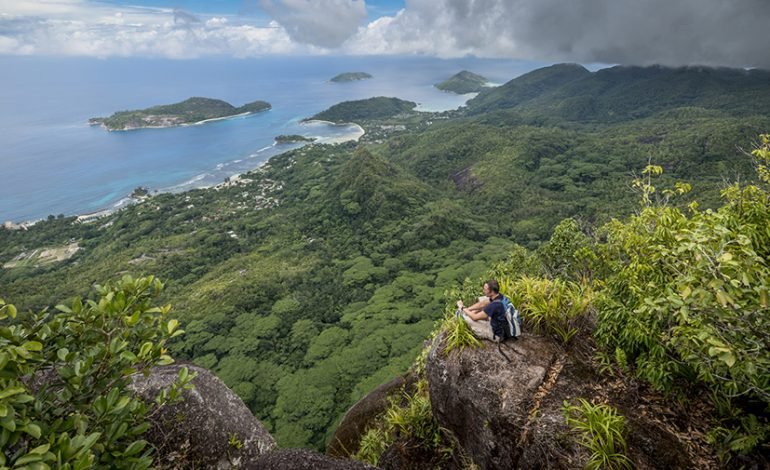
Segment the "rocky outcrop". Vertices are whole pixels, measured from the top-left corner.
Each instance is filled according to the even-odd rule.
[[[561,410],[564,400],[573,402],[580,397],[599,403],[608,403],[627,419],[629,454],[635,468],[708,468],[717,465],[712,455],[697,444],[696,436],[701,432],[690,419],[700,404],[692,403],[689,409],[674,409],[678,406],[631,380],[610,379],[597,373],[590,361],[590,355],[567,351],[549,338],[529,335],[504,343],[498,352],[497,345],[487,341],[478,349],[467,349],[447,355],[443,353],[441,334],[434,343],[428,358],[426,371],[433,413],[439,424],[453,433],[465,454],[481,468],[579,468],[585,465],[588,454],[567,427]]]
[[[262,456],[257,460],[249,468],[263,470],[358,470],[377,469],[375,467],[356,461],[333,458],[305,449],[282,449],[270,452]]]
[[[181,368],[186,366],[191,373],[195,372],[198,376],[191,382],[196,388],[184,392],[182,401],[159,408],[159,412],[150,417],[152,427],[145,438],[158,450],[154,456],[156,466],[160,468],[206,468],[211,469],[254,468],[254,463],[258,457],[272,450],[276,445],[274,439],[255,417],[238,396],[210,371],[193,365],[176,364],[168,366],[154,368],[149,376],[134,375],[131,388],[146,400],[151,401],[164,389],[174,383]]]
[[[434,344],[428,358],[426,370],[433,414],[440,424],[454,433],[461,447],[481,468],[515,468],[523,432],[527,423],[527,416],[533,405],[535,393],[545,381],[548,373],[558,356],[560,350],[553,342],[538,337],[526,336],[518,340],[505,343],[501,347],[510,359],[510,364],[491,342],[484,341],[485,347],[477,350],[467,349],[455,354],[444,355],[441,346],[441,335]]]

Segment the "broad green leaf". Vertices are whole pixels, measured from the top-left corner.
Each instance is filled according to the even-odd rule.
[[[44,454],[49,451],[50,445],[51,444],[45,444],[37,447],[28,452],[31,454],[36,454],[40,455]]]
[[[78,445],[76,446],[80,448],[73,458],[78,458],[84,455],[97,441],[100,438],[101,434],[100,432],[94,432],[86,437],[78,436],[83,438],[79,440]],[[73,445],[75,441],[73,438]]]
[[[716,347],[710,347],[708,351],[709,356],[713,357],[718,355],[720,356],[725,353],[730,353],[730,349],[726,348]]]
[[[174,363],[174,359],[171,356],[163,354],[165,355],[161,355],[159,359],[156,363],[158,365],[168,365]]]
[[[19,394],[14,396],[11,400],[14,403],[21,404],[28,403],[34,401],[34,397],[30,395],[26,394]]]
[[[732,367],[735,363],[736,359],[735,355],[731,352],[725,352],[719,356],[719,359],[723,361],[728,367]]]
[[[124,396],[123,395],[113,407],[111,411],[111,413],[117,413],[127,406],[131,399],[130,397]]]
[[[50,470],[50,466],[43,462],[34,462],[23,467],[27,470]],[[49,452],[44,458],[45,459],[53,460],[55,458],[52,453]]]
[[[132,362],[132,363],[137,361],[137,356],[133,352],[126,350],[125,350],[120,353],[120,357],[128,361]]]
[[[153,342],[145,342],[140,348],[140,350],[138,356],[141,358],[143,358],[149,354],[153,346]]]
[[[35,341],[28,341],[22,345],[23,348],[29,351],[42,351],[43,347],[42,343]]]
[[[14,462],[16,467],[34,462],[38,462],[42,460],[44,456],[37,454],[28,453]]]
[[[0,399],[2,399],[18,394],[23,393],[27,390],[25,388],[20,386],[15,386],[17,387],[11,387],[7,388],[4,390],[0,391]]]
[[[24,428],[23,431],[35,438],[38,439],[41,437],[41,428],[37,425],[32,423],[28,423]]]
[[[716,291],[716,296],[717,300],[722,307],[726,307],[728,302],[727,297],[723,290],[720,289]]]
[[[718,339],[712,336],[706,341],[710,344],[717,347],[721,348],[725,348],[728,346],[727,345]]]
[[[57,356],[61,361],[65,361],[69,352],[70,351],[66,348],[62,348],[57,351]]]
[[[732,260],[733,259],[733,255],[729,252],[726,252],[719,256],[718,261],[723,262],[727,262]]]
[[[141,452],[145,447],[148,442],[143,440],[139,440],[130,444],[123,453],[124,456],[132,456]]]
[[[16,424],[15,420],[13,416],[7,416],[3,418],[0,418],[0,426],[12,433],[16,431]]]

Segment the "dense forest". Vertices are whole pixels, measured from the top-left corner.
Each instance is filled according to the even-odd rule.
[[[473,285],[503,262],[510,273],[570,277],[589,251],[607,252],[607,247],[558,245],[551,236],[565,219],[572,226],[568,241],[591,237],[622,239],[626,251],[636,244],[665,245],[660,239],[637,236],[632,228],[664,220],[691,234],[677,212],[654,213],[641,211],[638,200],[665,202],[666,211],[685,211],[697,199],[701,215],[723,206],[725,193],[732,208],[741,197],[734,184],[760,183],[750,151],[758,136],[770,129],[767,72],[712,69],[616,68],[592,73],[570,64],[541,69],[484,92],[459,111],[432,113],[413,112],[414,103],[382,98],[340,104],[314,118],[359,123],[368,131],[361,141],[329,146],[313,144],[276,156],[266,166],[212,189],[152,196],[141,203],[92,222],[79,223],[72,217],[51,217],[24,230],[0,230],[0,297],[16,305],[21,317],[76,296],[87,297],[93,286],[128,275],[155,275],[167,284],[159,300],[171,304],[186,333],[169,340],[169,353],[211,369],[236,391],[282,445],[323,448],[335,423],[350,405],[381,383],[409,368],[451,298],[444,294],[470,279]],[[682,342],[676,344],[692,361],[678,369],[663,360],[670,351],[640,340],[636,331],[601,330],[599,339],[608,349],[638,362],[641,375],[666,389],[687,373],[719,375],[724,371],[699,368],[701,346]],[[639,264],[669,252],[630,251],[589,268],[620,273],[605,279],[616,300],[601,315],[626,315],[634,309],[649,308],[658,315],[653,326],[665,334],[662,299],[646,305],[653,292],[625,292],[622,286],[638,282],[645,289],[664,276]],[[54,263],[33,255],[36,251],[77,245],[73,256]],[[687,198],[666,198],[663,188],[678,188],[680,180],[693,184]],[[617,271],[611,263],[635,258],[638,272]],[[742,394],[753,383],[742,379],[724,387]],[[736,295],[725,290],[722,307],[738,301]],[[643,176],[655,171],[657,194]],[[627,227],[611,223],[637,214]],[[714,301],[702,293],[689,297],[703,303]],[[583,258],[575,259],[575,249],[584,249]]]

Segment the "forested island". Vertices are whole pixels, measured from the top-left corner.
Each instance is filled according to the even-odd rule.
[[[364,80],[373,78],[373,76],[367,73],[363,72],[348,72],[344,73],[341,73],[330,79],[330,82],[341,83]]]
[[[435,85],[435,87],[441,90],[458,94],[464,94],[478,92],[487,87],[488,80],[484,77],[475,73],[463,70],[444,81]]]
[[[395,116],[412,111],[417,105],[417,103],[390,97],[376,97],[368,99],[355,101],[348,101],[337,104],[322,112],[315,115],[307,120],[319,120],[337,123],[354,122],[361,120],[378,119],[386,118]]]
[[[17,306],[1,354],[12,359],[5,378],[47,360],[76,391],[97,354],[119,362],[120,371],[167,354],[212,370],[241,398],[282,446],[326,449],[344,412],[374,389],[411,369],[411,383],[346,451],[360,460],[380,464],[407,448],[437,468],[481,458],[484,443],[465,447],[437,420],[448,415],[442,404],[471,395],[446,395],[439,401],[429,373],[497,360],[498,372],[526,385],[492,346],[473,357],[474,342],[453,315],[457,298],[470,303],[485,279],[496,278],[521,311],[526,338],[501,347],[512,362],[532,361],[545,378],[535,380],[536,394],[503,422],[497,414],[473,430],[499,426],[513,437],[498,447],[525,443],[516,457],[521,468],[576,468],[606,456],[610,468],[766,468],[770,433],[770,267],[770,190],[770,71],[704,68],[614,67],[593,72],[569,63],[532,71],[496,88],[484,89],[460,111],[419,113],[412,102],[383,97],[337,104],[313,118],[361,124],[367,131],[358,143],[307,146],[278,155],[232,184],[178,194],[160,194],[89,224],[72,217],[49,218],[23,230],[0,229],[0,298]],[[53,420],[47,408],[35,407],[23,376],[10,385],[30,414],[3,417],[34,448],[63,445],[52,424],[38,427],[28,417]],[[124,302],[137,294],[137,281],[114,283],[127,274],[148,274],[167,282],[166,290],[156,289],[157,302]],[[91,313],[90,321],[104,321],[104,311],[116,316],[116,330],[85,322],[60,322],[41,328],[55,306],[67,316]],[[121,445],[103,458],[118,459],[129,445],[89,428],[95,451]],[[489,387],[483,403],[511,403],[510,389]],[[105,426],[87,399],[78,410],[95,426]],[[82,327],[93,344],[83,354],[71,336]],[[30,256],[75,245],[79,248],[66,257]],[[99,413],[122,402],[116,385],[113,399],[99,399]],[[119,339],[104,340],[104,331],[117,331],[133,342],[129,352]],[[588,432],[610,433],[615,447],[607,449]],[[528,354],[533,343],[543,346],[549,355]],[[17,325],[28,325],[30,336],[19,339]],[[66,395],[56,395],[56,408],[68,403]],[[454,409],[463,418],[479,408]],[[0,300],[0,319],[12,310]],[[435,348],[423,349],[435,332]]]
[[[144,128],[163,128],[202,123],[209,120],[219,119],[260,112],[270,109],[271,105],[264,101],[256,101],[237,107],[221,100],[201,97],[193,97],[178,103],[155,106],[141,110],[119,111],[107,118],[99,117],[89,119],[89,125],[100,125],[110,131],[139,129]]]
[[[308,142],[313,142],[317,139],[313,137],[307,137],[300,135],[294,134],[289,135],[279,135],[274,138],[275,142],[279,144],[297,143]]]

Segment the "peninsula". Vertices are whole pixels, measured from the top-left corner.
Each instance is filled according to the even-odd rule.
[[[202,123],[206,121],[256,113],[270,109],[271,105],[264,101],[256,101],[237,107],[221,100],[201,97],[193,97],[178,103],[155,106],[141,110],[119,111],[107,118],[99,117],[89,119],[89,125],[100,125],[110,131],[128,130],[144,128],[165,128]]]
[[[435,87],[441,90],[458,94],[462,94],[478,92],[484,89],[488,81],[485,77],[465,70],[463,70],[444,81],[435,85]]]
[[[348,72],[337,75],[330,80],[332,82],[338,83],[356,81],[364,80],[373,78],[373,76],[367,73],[363,72]]]

